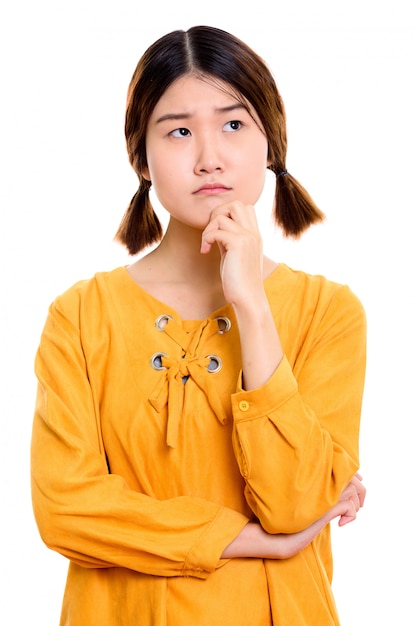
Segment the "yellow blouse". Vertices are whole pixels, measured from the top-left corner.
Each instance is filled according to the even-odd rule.
[[[35,516],[44,543],[70,560],[60,625],[68,626],[278,626],[334,626],[339,623],[331,590],[332,562],[329,526],[303,551],[288,560],[238,559],[224,560],[219,557],[248,521],[257,519],[269,533],[290,533],[302,529],[324,514],[334,503],[359,466],[358,437],[365,368],[365,318],[362,305],[348,287],[279,265],[264,283],[286,356],[265,386],[251,391],[242,390],[239,333],[231,306],[225,306],[203,321],[183,321],[175,310],[146,293],[122,267],[76,284],[52,303],[35,360],[39,385],[32,437],[32,491]]]

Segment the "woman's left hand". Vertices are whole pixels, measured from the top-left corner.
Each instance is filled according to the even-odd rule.
[[[363,507],[367,490],[362,482],[363,479],[361,475],[357,472],[353,477],[341,494],[339,502],[352,502],[354,509],[354,514],[346,513],[342,513],[339,522],[339,526],[342,526],[354,520],[359,509]]]
[[[201,253],[208,253],[214,244],[218,245],[221,257],[220,266],[220,273],[224,295],[227,302],[233,306],[240,333],[241,345],[243,387],[248,390],[257,388],[266,383],[278,366],[283,356],[283,352],[277,330],[264,288],[262,239],[259,232],[254,206],[235,201],[218,207],[212,211],[208,224],[202,234]]]
[[[259,231],[254,206],[235,201],[220,206],[213,210],[210,216],[209,222],[202,234],[201,252],[205,254],[210,252],[213,244],[217,243],[221,255],[220,272],[225,299],[231,304],[236,305],[247,302],[249,298],[256,298],[263,294],[263,260],[262,241]]]

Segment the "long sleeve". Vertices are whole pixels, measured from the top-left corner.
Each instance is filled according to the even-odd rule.
[[[265,529],[271,533],[294,532],[306,527],[321,516],[335,504],[342,491],[359,467],[358,443],[361,406],[365,373],[366,330],[365,315],[361,304],[347,287],[337,287],[329,298],[316,297],[315,304],[305,301],[305,310],[311,310],[310,319],[305,323],[295,315],[294,328],[288,336],[283,329],[286,356],[269,381],[261,388],[247,392],[239,388],[232,398],[234,421],[233,441],[236,457],[246,484],[245,490],[247,501]],[[298,333],[303,335],[303,340],[297,341]]]
[[[47,545],[70,560],[60,623],[80,626],[140,623],[145,626],[166,626],[167,614],[179,624],[205,623],[246,624],[288,623],[304,625],[314,623],[330,626],[338,623],[330,588],[332,557],[328,530],[324,530],[303,552],[288,560],[220,559],[223,550],[256,515],[268,532],[292,532],[315,520],[336,500],[341,489],[358,467],[358,428],[364,371],[364,313],[356,298],[346,289],[280,265],[265,285],[286,357],[263,388],[243,392],[240,382],[240,333],[232,307],[224,306],[206,320],[182,320],[176,311],[149,295],[132,280],[124,266],[74,285],[51,305],[34,365],[39,385],[33,426],[31,461],[33,507],[40,534]]]
[[[206,577],[216,568],[221,552],[249,520],[242,514],[200,497],[182,496],[160,500],[132,489],[121,475],[110,474],[102,436],[101,408],[93,391],[94,381],[86,365],[85,351],[87,347],[81,343],[77,306],[70,306],[70,316],[60,304],[55,303],[50,310],[36,358],[36,372],[39,384],[32,439],[31,463],[33,506],[40,533],[46,544],[84,567],[123,567],[153,575]]]

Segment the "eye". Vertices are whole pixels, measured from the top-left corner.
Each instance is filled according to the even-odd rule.
[[[170,132],[170,135],[174,137],[186,137],[190,135],[190,131],[186,128],[182,127],[174,130]]]
[[[240,121],[236,120],[232,120],[224,125],[224,129],[228,132],[234,132],[240,129],[242,125],[242,124]]]

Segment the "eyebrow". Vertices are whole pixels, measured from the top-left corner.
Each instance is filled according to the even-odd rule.
[[[168,113],[163,115],[156,120],[156,124],[169,120],[185,120],[190,119],[193,115],[189,113]],[[215,113],[219,114],[231,112],[237,110],[247,110],[243,104],[238,103],[233,105],[232,105],[215,109]]]

